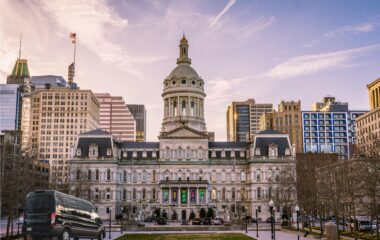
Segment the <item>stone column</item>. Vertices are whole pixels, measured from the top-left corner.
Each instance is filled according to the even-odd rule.
[[[169,191],[169,204],[172,204],[172,189],[170,186]]]
[[[196,190],[196,203],[199,204],[199,187],[197,187]]]
[[[189,188],[188,186],[187,189],[187,204],[189,208],[190,202],[190,195],[189,192],[190,194]]]

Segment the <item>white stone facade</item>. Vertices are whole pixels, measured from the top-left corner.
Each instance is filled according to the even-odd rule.
[[[284,169],[295,170],[295,147],[291,146],[288,135],[269,130],[256,134],[251,142],[211,142],[209,138],[204,118],[204,101],[206,95],[203,88],[204,82],[190,66],[191,61],[188,57],[188,45],[185,37],[180,42],[180,56],[177,60],[178,65],[164,81],[164,91],[162,95],[164,103],[164,117],[158,142],[119,142],[106,132],[97,130],[80,135],[76,147],[76,156],[70,161],[70,165],[73,188],[78,187],[76,174],[78,169],[87,173],[87,179],[90,184],[90,192],[88,196],[98,207],[101,218],[108,218],[106,208],[111,207],[113,213],[122,214],[126,217],[136,217],[141,219],[154,214],[154,209],[159,208],[167,213],[168,218],[172,220],[174,211],[178,220],[189,217],[192,210],[196,214],[202,209],[213,208],[217,216],[224,217],[241,218],[245,216],[241,209],[247,209],[247,215],[255,218],[255,209],[258,208],[258,218],[265,221],[269,216],[269,201],[273,198],[278,185],[279,174]],[[280,218],[281,205],[276,205],[276,219]],[[182,110],[173,102],[184,104]]]

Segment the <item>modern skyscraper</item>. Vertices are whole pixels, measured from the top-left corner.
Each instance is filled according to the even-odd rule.
[[[31,100],[30,119],[31,123],[29,132],[30,134],[28,147],[31,149],[31,154],[35,156],[40,160],[48,160],[50,164],[51,182],[59,183],[67,181],[67,165],[66,160],[70,158],[72,154],[71,151],[74,147],[77,136],[81,133],[89,131],[97,128],[99,123],[99,102],[93,93],[89,90],[85,90],[65,88],[50,88],[38,91],[31,95],[30,102]]]
[[[356,118],[367,112],[365,111],[350,111],[348,108],[348,103],[335,101],[335,97],[325,97],[322,103],[317,103],[313,104],[313,111],[302,111],[303,134],[304,152],[335,153],[339,154],[341,158],[349,158],[356,143],[356,129],[355,124]]]
[[[0,84],[0,132],[7,130],[10,131],[15,131],[20,130],[21,120],[21,95],[20,86],[17,84]]]
[[[146,141],[146,116],[147,118],[145,106],[140,104],[127,104],[128,107],[135,120],[136,124],[136,140],[137,142],[141,142]]]
[[[296,153],[303,153],[302,134],[301,109],[301,101],[281,101],[278,107],[278,111],[274,111],[266,113],[261,116],[260,123],[260,129],[263,130],[272,129],[280,132],[289,134],[289,136],[291,143],[296,145]]]
[[[19,59],[21,58],[17,59],[11,75],[10,74],[7,78],[7,84],[15,84],[22,85],[25,83],[25,79],[30,77],[27,61],[26,59]]]
[[[67,81],[61,76],[51,75],[43,75],[39,76],[33,76],[30,78],[31,86],[36,90],[42,89],[46,89],[46,87],[47,83],[50,87],[68,87]]]
[[[252,138],[252,136],[260,130],[259,119],[264,113],[269,112],[273,110],[273,104],[266,104],[256,103],[254,99],[248,99],[247,101],[237,102],[233,102],[227,109],[227,141],[247,141]]]
[[[126,104],[121,96],[112,96],[108,93],[97,93],[95,94],[100,104],[99,128],[109,132],[118,139],[122,141],[136,141],[136,123],[134,118]]]

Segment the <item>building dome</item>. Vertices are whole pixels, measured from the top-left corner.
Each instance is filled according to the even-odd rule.
[[[169,79],[180,79],[184,78],[189,79],[199,79],[199,75],[197,73],[190,65],[181,64],[177,66],[176,66],[169,75],[168,78]]]

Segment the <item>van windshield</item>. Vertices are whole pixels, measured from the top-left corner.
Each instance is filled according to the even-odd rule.
[[[32,196],[27,198],[26,204],[27,208],[27,213],[45,213],[53,210],[54,206],[54,200],[52,196],[48,195],[39,195],[35,196]]]

